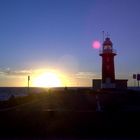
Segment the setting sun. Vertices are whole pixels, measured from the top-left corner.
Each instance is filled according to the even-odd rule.
[[[58,87],[62,86],[61,80],[57,74],[52,72],[47,72],[45,73],[44,73],[36,77],[33,82],[33,85],[37,87]]]

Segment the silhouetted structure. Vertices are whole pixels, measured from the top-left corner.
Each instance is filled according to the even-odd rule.
[[[116,54],[115,50],[113,49],[113,45],[110,39],[110,38],[107,37],[103,43],[103,49],[101,50],[99,55],[102,57],[102,80],[101,87],[104,88],[115,88],[115,74],[114,61],[114,57]]]
[[[101,88],[105,89],[122,88],[127,88],[127,81],[129,80],[125,79],[119,80],[118,78],[116,81],[115,76],[115,71],[114,60],[114,56],[116,56],[117,55],[115,50],[113,48],[113,44],[108,36],[104,41],[103,43],[103,47],[99,54],[102,58],[102,80],[100,79],[93,79],[93,87],[97,89]]]

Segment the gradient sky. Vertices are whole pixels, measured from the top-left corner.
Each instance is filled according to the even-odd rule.
[[[73,86],[77,85],[84,86],[91,86],[91,79],[96,78],[101,78],[101,59],[99,55],[99,50],[91,48],[94,40],[98,40],[102,42],[102,31],[109,32],[112,41],[114,45],[113,47],[117,50],[118,54],[115,58],[116,78],[129,78],[129,85],[133,85],[132,74],[140,72],[140,66],[139,62],[140,58],[140,46],[139,48],[140,40],[140,0],[0,0],[0,86],[25,86],[26,76],[35,72],[40,69],[51,69],[56,70],[67,75]]]

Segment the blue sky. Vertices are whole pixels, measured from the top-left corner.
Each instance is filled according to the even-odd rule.
[[[131,78],[132,74],[140,72],[140,66],[139,62],[140,56],[139,54],[140,50],[139,44],[140,36],[140,0],[11,0],[0,0],[0,72],[1,86],[24,86],[19,81],[23,80],[27,76],[29,71],[34,71],[38,69],[50,68],[51,69],[57,69],[64,72],[69,75],[72,80],[78,78],[78,85],[91,85],[91,79],[96,78],[100,78],[101,70],[101,59],[99,56],[99,50],[95,50],[91,47],[94,40],[98,40],[102,41],[102,31],[109,32],[112,41],[114,45],[113,47],[117,50],[118,54],[115,58],[116,74],[116,78],[129,78],[129,85],[132,84]],[[10,70],[10,74],[6,72]],[[16,71],[16,76],[14,75]],[[77,75],[82,77],[77,77]],[[18,81],[17,83],[13,81]]]

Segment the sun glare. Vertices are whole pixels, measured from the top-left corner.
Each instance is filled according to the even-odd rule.
[[[61,80],[57,74],[52,72],[48,72],[44,73],[38,76],[34,79],[33,85],[37,87],[58,87],[63,86],[61,84]]]

